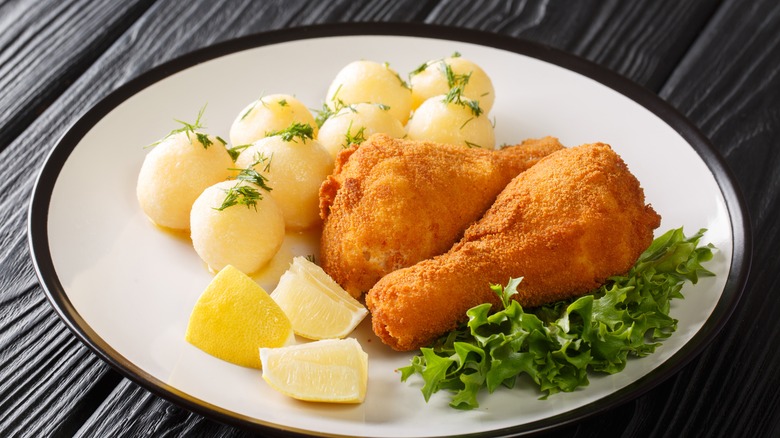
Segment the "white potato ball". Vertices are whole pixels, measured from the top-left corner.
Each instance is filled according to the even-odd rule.
[[[261,138],[266,137],[268,133],[284,130],[295,122],[312,125],[316,135],[317,126],[315,119],[310,110],[299,100],[291,95],[281,94],[266,95],[258,100],[246,106],[238,115],[232,124],[230,130],[230,141],[233,146],[248,145]]]
[[[409,138],[413,140],[424,140],[448,144],[489,149],[495,149],[495,137],[493,125],[484,112],[476,115],[467,98],[463,98],[458,102],[448,102],[445,96],[436,96],[425,101],[416,111],[406,127]]]
[[[271,195],[279,206],[283,214],[287,228],[293,230],[301,230],[320,224],[319,209],[319,189],[321,184],[333,170],[334,161],[328,152],[319,141],[297,137],[287,141],[281,136],[274,136],[261,139],[240,153],[236,161],[236,167],[245,168],[254,165],[254,169],[266,177],[271,188]]]
[[[229,168],[233,167],[233,162],[222,141],[214,137],[201,134],[202,142],[193,131],[184,131],[169,136],[154,146],[144,159],[138,178],[136,192],[139,203],[144,213],[157,225],[173,229],[186,230],[190,228],[190,211],[194,202],[204,189],[218,182],[226,180],[231,174]]]
[[[330,85],[326,96],[326,104],[335,111],[339,110],[341,105],[347,105],[359,103],[370,103],[388,105],[390,114],[404,124],[408,119],[411,111],[412,97],[410,88],[397,72],[390,68],[388,64],[362,60],[352,62],[341,69]]]
[[[285,228],[283,216],[279,208],[267,191],[250,182],[230,180],[218,183],[204,190],[192,206],[191,215],[191,239],[196,252],[212,271],[217,272],[229,264],[247,274],[255,273],[268,263],[274,256],[281,246],[285,236]],[[250,205],[239,202],[220,210],[231,189],[235,194],[238,188],[250,188],[261,195],[263,199],[256,199],[256,204]],[[239,201],[246,198],[239,195]]]
[[[489,113],[492,108],[495,98],[495,92],[491,79],[482,68],[473,62],[458,56],[454,56],[440,60],[430,61],[424,69],[411,75],[410,80],[412,91],[412,106],[414,110],[426,100],[437,95],[448,94],[453,82],[463,81],[467,74],[468,78],[462,94],[466,97],[479,102],[480,106],[485,113]]]
[[[405,136],[406,132],[401,122],[392,116],[386,107],[377,104],[359,103],[344,108],[326,120],[321,127],[317,138],[328,151],[334,159],[340,151],[355,143],[360,143],[374,133],[383,133],[395,138],[401,138]]]

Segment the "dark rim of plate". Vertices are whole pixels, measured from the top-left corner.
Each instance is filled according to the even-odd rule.
[[[479,433],[472,436],[514,436],[548,431],[614,408],[643,394],[676,373],[707,346],[724,326],[738,302],[748,277],[752,255],[751,231],[744,200],[727,165],[706,137],[687,119],[653,92],[601,66],[568,53],[544,45],[515,38],[481,31],[435,25],[385,22],[318,25],[260,33],[219,43],[189,53],[151,69],[116,89],[90,109],[70,127],[50,153],[36,182],[29,209],[28,235],[32,258],[39,278],[49,300],[70,329],[96,354],[123,375],[155,394],[195,412],[222,422],[268,434],[288,436],[338,436],[264,422],[223,409],[191,396],[150,375],[125,358],[99,337],[81,317],[71,303],[57,275],[50,253],[47,225],[50,202],[55,183],[68,157],[88,131],[118,105],[145,88],[175,73],[212,59],[253,48],[285,42],[325,37],[370,35],[403,36],[450,40],[496,48],[538,59],[587,76],[628,97],[659,117],[683,137],[699,155],[713,174],[722,192],[732,222],[733,250],[729,276],[717,305],[710,316],[693,338],[669,359],[635,382],[593,403],[553,417],[512,427]]]

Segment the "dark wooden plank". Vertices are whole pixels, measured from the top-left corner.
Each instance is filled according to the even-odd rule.
[[[517,2],[465,2],[457,0],[441,1],[425,22],[475,29],[519,37],[543,43],[583,57],[611,69],[648,88],[657,91],[717,8],[719,2],[712,0],[681,1],[652,1],[636,2],[589,0],[573,2],[551,2],[544,0],[533,0]]]
[[[55,99],[120,35],[145,11],[153,0],[136,0],[123,2],[68,0],[59,2],[11,1],[0,4],[0,60],[0,130],[0,151],[4,148]]]
[[[24,435],[69,434],[84,422],[84,413],[93,411],[95,402],[106,395],[119,381],[119,377],[85,348],[67,331],[45,299],[35,278],[29,258],[25,232],[26,206],[34,170],[47,150],[39,141],[54,140],[45,136],[45,129],[40,129],[20,147],[5,149],[1,157],[3,180],[0,201],[0,273],[0,425],[3,436]],[[149,0],[118,3],[72,0],[61,2],[10,1],[0,4],[0,111],[0,149],[4,149],[68,87],[148,6]],[[49,123],[63,127],[62,121],[49,118]]]

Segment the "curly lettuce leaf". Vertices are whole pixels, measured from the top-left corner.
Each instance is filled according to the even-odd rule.
[[[678,321],[669,316],[670,300],[684,298],[680,292],[685,282],[696,283],[700,277],[715,275],[703,267],[702,263],[712,259],[712,245],[698,246],[705,229],[688,238],[680,228],[671,230],[655,239],[627,274],[610,278],[606,284],[589,294],[573,300],[557,302],[527,312],[513,299],[522,278],[511,279],[506,286],[490,285],[491,289],[501,298],[502,310],[492,313],[490,304],[475,306],[467,311],[468,321],[463,327],[448,334],[413,358],[410,365],[399,369],[403,382],[416,373],[423,377],[424,384],[422,392],[427,402],[436,391],[445,390],[453,393],[450,406],[460,409],[478,408],[478,395],[485,387],[490,394],[502,386],[513,388],[520,375],[527,375],[537,386],[545,398],[559,392],[569,392],[588,384],[588,372],[617,373],[624,369],[629,357],[642,357],[650,354],[676,330]]]

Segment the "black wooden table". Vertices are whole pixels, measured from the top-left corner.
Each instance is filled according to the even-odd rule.
[[[27,244],[27,205],[39,166],[65,129],[99,99],[137,75],[167,60],[217,42],[262,31],[324,23],[384,21],[429,23],[476,29],[538,42],[579,55],[617,72],[652,91],[688,117],[709,138],[731,168],[745,196],[754,235],[753,266],[744,294],[728,324],[709,346],[678,373],[645,394],[625,404],[553,432],[554,436],[780,436],[780,298],[780,221],[776,220],[780,210],[780,8],[776,0],[552,1],[359,0],[195,1],[149,0],[1,0],[0,5],[0,246],[0,436],[243,436],[249,433],[194,414],[158,397],[121,376],[93,354],[63,324],[47,300],[34,271]]]

